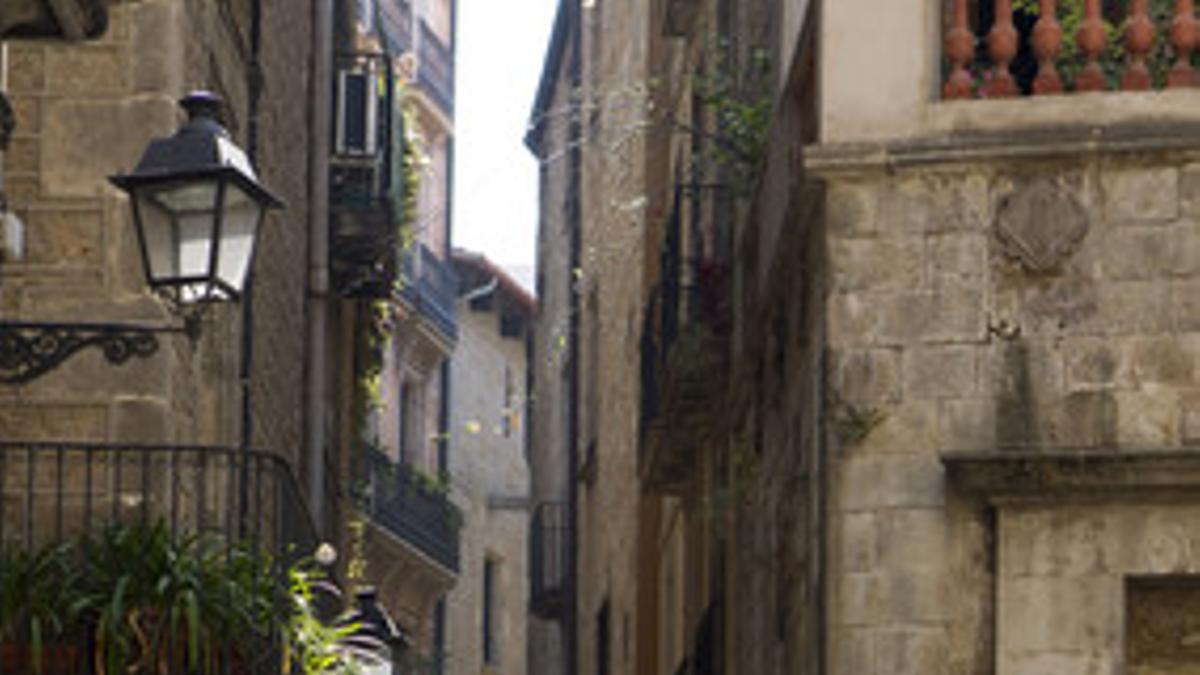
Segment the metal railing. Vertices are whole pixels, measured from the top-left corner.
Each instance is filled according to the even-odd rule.
[[[411,50],[413,42],[412,35],[412,14],[411,5],[408,0],[393,0],[380,3],[380,13],[381,23],[379,30],[387,50],[392,56],[397,56]]]
[[[561,501],[541,502],[535,507],[531,524],[530,549],[530,608],[533,613],[544,618],[560,618],[563,607],[565,584],[567,576],[567,546],[570,523],[567,505]]]
[[[420,41],[418,49],[418,81],[438,104],[448,113],[452,114],[454,109],[454,64],[452,48],[443,42],[425,21],[420,21]]]
[[[402,260],[402,282],[399,294],[401,299],[409,303],[445,335],[452,340],[457,338],[457,311],[456,306],[460,280],[451,266],[439,258],[426,245],[417,243],[406,252]]]
[[[222,447],[0,442],[0,549],[33,553],[59,543],[78,543],[115,525],[163,527],[174,542],[201,534],[211,540],[231,543],[277,569],[313,552],[319,540],[289,464],[280,456],[258,450]],[[281,673],[276,625],[263,626],[266,649],[257,654],[235,653],[231,645],[214,645],[218,656],[212,673]],[[91,630],[82,635],[42,650],[47,659],[45,675],[93,673],[95,668]],[[0,675],[28,672],[30,645],[18,638],[14,643],[0,644]],[[155,657],[171,674],[188,672],[180,645],[168,640],[167,654]]]
[[[356,493],[360,506],[371,519],[454,573],[459,570],[461,514],[444,493],[436,491],[425,485],[425,481],[409,465],[395,462],[375,448],[367,447],[356,457]]]

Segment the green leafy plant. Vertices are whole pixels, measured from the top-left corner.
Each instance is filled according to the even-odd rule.
[[[94,633],[94,670],[101,674],[128,671],[154,673],[168,672],[182,657],[190,671],[214,672],[221,652],[228,648],[233,654],[250,655],[268,639],[262,628],[270,624],[274,605],[271,560],[213,536],[191,535],[176,539],[162,521],[152,524],[112,524],[84,540],[81,548],[84,562],[79,596],[71,608]]]
[[[80,579],[72,564],[73,552],[69,545],[59,544],[31,552],[14,545],[0,546],[0,644],[28,644],[28,657],[34,673],[43,673],[43,657],[45,648],[68,635],[74,626],[71,604],[72,595]]]
[[[711,130],[689,129],[711,140],[709,150],[698,161],[710,160],[725,174],[737,193],[746,193],[752,184],[765,154],[771,107],[770,59],[765,49],[755,49],[750,52],[747,63],[741,65],[728,41],[718,40],[709,49],[710,68],[697,72],[693,80],[696,95],[700,102],[709,108],[713,117],[713,126]]]
[[[362,672],[362,665],[384,663],[389,660],[388,648],[381,642],[363,634],[361,623],[355,620],[353,608],[345,605],[341,592],[329,582],[324,571],[311,561],[302,561],[288,570],[288,600],[289,610],[286,626],[283,672],[290,672],[294,662],[305,675],[353,675]],[[330,604],[342,606],[330,612],[327,608]]]

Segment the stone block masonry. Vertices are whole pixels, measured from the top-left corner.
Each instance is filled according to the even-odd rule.
[[[996,673],[1104,673],[1124,661],[1126,580],[1137,575],[1190,574],[1200,569],[1200,553],[1188,532],[1198,506],[1192,503],[1105,502],[1094,506],[1002,505],[998,508],[995,623],[989,623],[988,582],[977,537],[951,537],[959,527],[988,532],[981,504],[953,493],[938,458],[942,452],[1064,448],[1129,451],[1178,448],[1195,441],[1200,345],[1200,283],[1196,255],[1200,170],[1184,156],[1139,154],[1068,158],[1032,165],[980,162],[829,174],[826,201],[829,265],[827,271],[828,385],[834,398],[878,418],[862,438],[831,437],[834,481],[831,512],[830,672],[860,675],[943,672],[943,664],[990,661],[987,643],[963,637],[994,632]]]

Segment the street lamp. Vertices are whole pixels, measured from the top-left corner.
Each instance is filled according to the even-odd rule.
[[[218,120],[222,101],[210,92],[192,92],[180,102],[190,118],[171,138],[153,140],[132,173],[110,177],[110,181],[130,195],[144,272],[150,287],[169,300],[184,320],[182,327],[110,323],[56,323],[0,321],[0,384],[26,383],[50,371],[82,349],[96,346],[114,366],[154,354],[158,348],[157,333],[186,333],[194,338],[198,330],[198,312],[210,301],[237,300],[243,293],[253,258],[257,233],[267,209],[282,207],[282,203],[260,184],[243,150],[234,144]]]
[[[221,100],[210,92],[193,92],[180,101],[190,119],[173,137],[152,141],[133,173],[111,177],[109,181],[129,194],[147,281],[152,288],[177,305],[220,300],[235,300],[242,294],[253,256],[256,235],[266,210],[283,204],[260,184],[244,152],[230,140],[228,132],[218,122]]]

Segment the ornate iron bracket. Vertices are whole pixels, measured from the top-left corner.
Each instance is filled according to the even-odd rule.
[[[156,353],[159,347],[157,335],[167,333],[185,334],[194,339],[198,334],[199,322],[193,317],[188,317],[181,326],[151,326],[123,324],[0,322],[0,384],[21,384],[29,382],[53,370],[81,350],[88,347],[98,347],[108,362],[114,365],[124,364],[134,357],[146,358]]]

